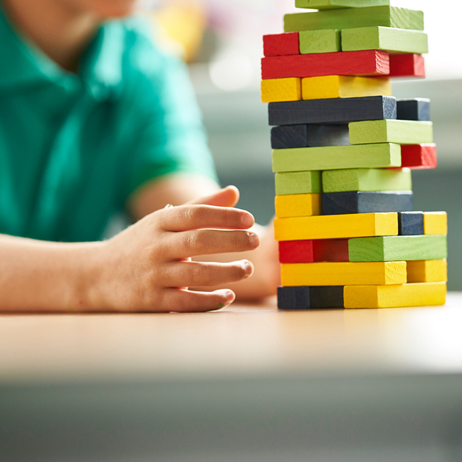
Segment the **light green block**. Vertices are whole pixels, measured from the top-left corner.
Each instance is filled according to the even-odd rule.
[[[296,32],[310,30],[333,29],[345,29],[378,26],[415,30],[424,30],[423,12],[387,6],[377,6],[373,7],[365,8],[334,9],[314,12],[287,14],[284,17],[284,32]]]
[[[343,30],[341,36],[341,47],[342,51],[379,50],[383,50],[394,53],[412,53],[419,54],[428,53],[428,35],[422,32],[385,27],[379,27],[368,27]]]
[[[338,170],[326,171],[322,173],[322,187],[324,193],[355,191],[401,191],[412,190],[412,178],[410,169],[395,170],[381,169],[346,169],[344,170]]]
[[[275,191],[276,195],[308,194],[315,193],[322,193],[321,180],[321,171],[300,171],[302,172],[282,173],[275,173]]]
[[[353,122],[349,124],[349,140],[351,145],[358,145],[374,143],[418,144],[433,143],[433,126],[432,122],[413,121],[401,120],[376,120],[372,121]]]
[[[341,50],[340,41],[340,30],[327,29],[326,30],[306,31],[301,31],[299,34],[299,45],[301,54],[307,54],[324,53],[337,52]]]
[[[358,168],[383,168],[397,166],[401,166],[401,150],[399,145],[395,144],[383,143],[385,144],[377,144],[350,146],[311,147],[305,148],[280,149],[273,150],[273,172],[290,172],[312,170],[322,170]]]
[[[352,8],[355,8],[377,6],[390,6],[390,0],[295,0],[295,6],[299,8],[316,9],[322,10],[325,9]]]
[[[360,238],[349,239],[348,243],[349,251],[349,262],[369,262],[402,261],[431,260],[447,258],[447,236],[427,235],[420,235],[418,236],[396,236],[382,237]]]

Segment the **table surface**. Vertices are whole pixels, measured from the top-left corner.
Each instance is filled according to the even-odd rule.
[[[449,293],[446,306],[402,309],[310,311],[302,312],[277,312],[274,298],[260,305],[234,305],[217,312],[202,314],[0,315],[0,383],[58,383],[125,379],[129,376],[135,380],[192,379],[199,377],[258,377],[267,374],[281,377],[293,372],[317,376],[347,376],[353,374],[433,374],[460,373],[462,369],[462,293]]]

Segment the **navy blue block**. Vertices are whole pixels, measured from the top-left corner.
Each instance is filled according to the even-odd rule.
[[[277,293],[278,309],[283,310],[307,310],[311,308],[310,303],[310,287],[300,286],[302,287],[278,287]]]
[[[281,310],[299,310],[322,309],[341,309],[344,307],[343,286],[317,286],[315,287],[303,286],[297,287],[278,287],[278,291],[277,295],[278,301],[278,308]]]
[[[404,212],[398,214],[399,235],[423,235],[424,233],[423,212]]]
[[[375,192],[349,191],[350,192],[328,193],[322,193],[322,215],[352,214],[359,213],[379,213],[394,212],[413,211],[413,195],[412,191]]]
[[[397,101],[397,119],[403,120],[424,121],[430,121],[430,100],[422,98],[416,98],[414,99],[406,99]]]

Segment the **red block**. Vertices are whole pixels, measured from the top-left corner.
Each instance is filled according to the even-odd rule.
[[[283,241],[279,242],[279,259],[280,263],[307,263],[327,261],[328,262],[349,262],[348,243],[348,239],[327,239],[325,240],[311,240],[289,241]]]
[[[413,54],[399,54],[397,55],[390,55],[390,77],[408,77],[425,78],[425,63],[423,55]]]
[[[437,167],[437,159],[436,144],[422,144],[420,145],[402,145],[401,150],[402,166],[399,168],[424,169],[432,169]]]
[[[275,34],[263,36],[263,43],[264,55],[265,57],[276,56],[299,55],[299,32],[291,32],[289,33]]]
[[[389,54],[383,51],[372,50],[362,51],[342,52],[315,54],[308,54],[292,56],[279,56],[262,58],[262,79],[271,79],[295,77],[301,78],[306,77],[337,75],[361,75],[365,76],[380,75],[385,75],[389,74]]]

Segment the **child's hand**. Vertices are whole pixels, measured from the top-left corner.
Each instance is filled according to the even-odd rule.
[[[206,311],[218,309],[231,303],[236,295],[230,290],[222,289],[211,292],[190,292],[187,287],[222,286],[250,277],[254,266],[247,260],[228,263],[192,262],[189,257],[251,250],[258,247],[259,239],[254,232],[243,231],[254,225],[254,218],[250,213],[229,207],[219,207],[215,204],[226,205],[227,197],[237,193],[233,190],[225,189],[199,202],[214,205],[186,205],[162,209],[149,215],[102,245],[101,273],[94,286],[96,293],[92,304],[109,309],[124,311]]]

